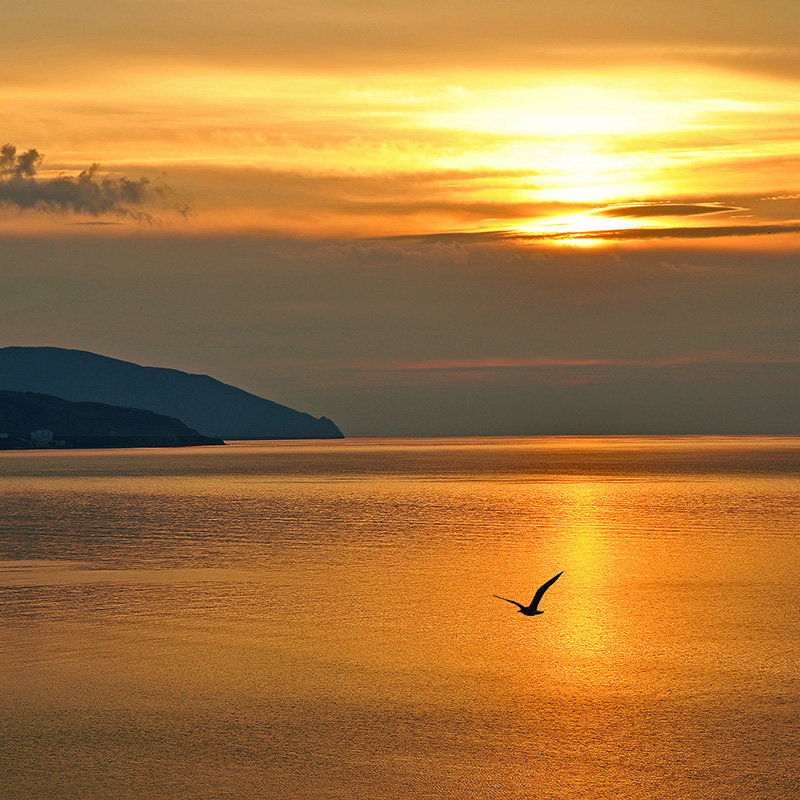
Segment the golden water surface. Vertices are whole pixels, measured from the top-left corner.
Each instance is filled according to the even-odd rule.
[[[226,448],[4,453],[0,463],[0,799],[117,799],[252,798],[345,800],[561,798],[775,800],[799,796],[800,706],[800,438],[563,438],[548,438],[236,443]],[[532,619],[491,594],[528,602],[538,585],[563,570]]]

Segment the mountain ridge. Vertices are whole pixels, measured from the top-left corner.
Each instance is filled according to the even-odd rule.
[[[178,419],[204,435],[227,439],[337,438],[344,437],[334,422],[325,417],[317,418],[225,383],[208,375],[189,373],[172,368],[145,366],[83,350],[52,347],[13,347],[0,348],[0,389],[48,394],[74,402],[98,402],[111,405],[148,410]]]

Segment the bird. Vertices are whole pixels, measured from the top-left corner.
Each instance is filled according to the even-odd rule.
[[[501,597],[497,595],[492,596],[518,606],[518,613],[528,616],[533,616],[545,613],[537,608],[543,596],[547,590],[563,573],[563,570],[539,587],[534,596],[530,604],[526,606],[516,601]]]

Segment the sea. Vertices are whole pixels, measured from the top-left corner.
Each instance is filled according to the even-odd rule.
[[[800,437],[527,437],[245,442],[206,448],[7,452],[0,454],[0,799],[5,800],[495,800],[787,800],[800,797]],[[493,594],[527,604],[539,586],[561,571],[532,618]]]

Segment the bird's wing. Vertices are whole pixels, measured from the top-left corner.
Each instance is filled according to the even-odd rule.
[[[516,601],[501,597],[496,595],[492,595],[492,596],[505,601],[513,604],[517,606],[521,609],[525,607],[524,606]]]
[[[562,571],[546,582],[538,589],[533,598],[529,607],[532,610],[536,610],[544,594],[547,590],[563,573]]]

